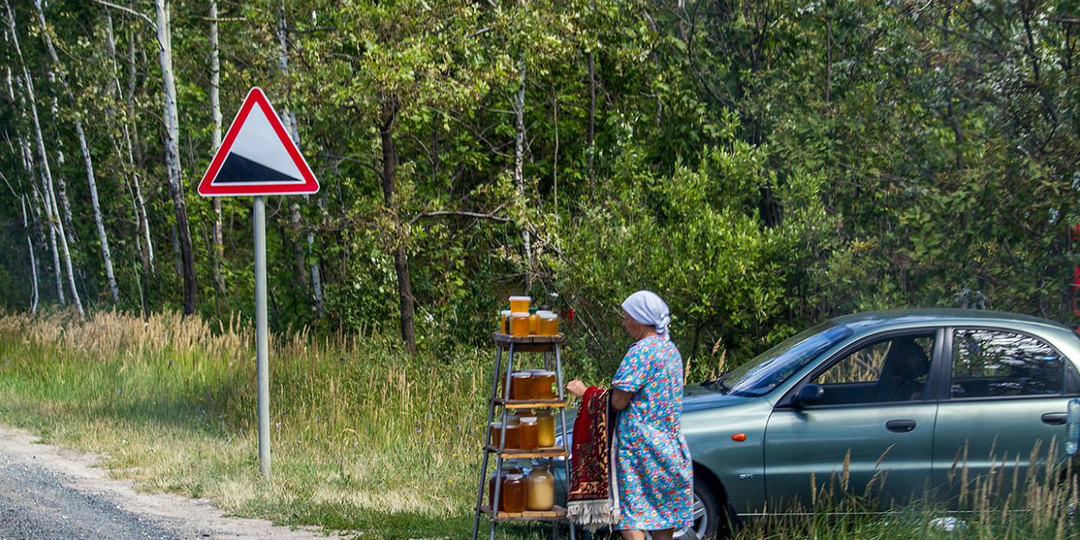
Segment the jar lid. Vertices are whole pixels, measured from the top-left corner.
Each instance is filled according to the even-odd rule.
[[[532,376],[532,373],[528,372],[515,372],[512,374],[512,378],[527,378]]]
[[[530,314],[537,313],[538,313],[538,308],[534,307],[530,307],[529,312]]]
[[[511,301],[531,301],[531,297],[529,296],[510,296],[509,299]]]
[[[512,474],[507,474],[505,477],[506,480],[519,481],[524,479],[524,478],[523,474],[517,473],[510,473]]]
[[[520,423],[523,424],[534,424],[537,422],[537,418],[532,416],[528,417],[524,417],[520,418]]]
[[[502,426],[502,422],[491,422],[491,427],[500,427]]]
[[[512,316],[516,318],[526,318],[530,315],[529,314],[528,312],[512,312]]]
[[[557,373],[554,371],[537,370],[533,373],[540,375],[545,376],[553,376]]]
[[[507,309],[506,310],[502,310],[501,309],[500,314],[507,316],[511,315],[511,310]]]
[[[558,319],[558,315],[554,313],[549,312],[545,312],[540,314],[541,319],[550,320],[554,320]]]

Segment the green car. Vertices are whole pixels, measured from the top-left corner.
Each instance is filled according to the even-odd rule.
[[[962,482],[1006,468],[1009,479],[1015,467],[1021,487],[1034,449],[1040,449],[1036,463],[1044,463],[1052,445],[1057,456],[1063,456],[1068,401],[1080,393],[1080,338],[1070,329],[1047,320],[1001,312],[935,309],[862,313],[833,319],[796,335],[715,381],[685,386],[682,425],[694,461],[695,533],[700,538],[725,532],[729,521],[764,515],[805,512],[822,493],[846,484],[850,493],[866,495],[884,510],[928,498],[947,506],[959,496]],[[1008,492],[1011,482],[1002,482],[998,493]]]

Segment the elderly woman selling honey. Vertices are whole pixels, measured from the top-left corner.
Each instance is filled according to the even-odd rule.
[[[649,291],[638,291],[623,301],[623,325],[635,342],[622,360],[612,382],[611,405],[619,413],[616,425],[616,473],[621,510],[618,528],[625,540],[645,540],[644,531],[649,531],[653,540],[671,540],[675,528],[683,528],[692,526],[692,466],[689,450],[681,432],[683,369],[680,353],[668,336],[669,310],[661,297]],[[584,395],[586,387],[579,379],[567,384],[567,391],[579,397]]]

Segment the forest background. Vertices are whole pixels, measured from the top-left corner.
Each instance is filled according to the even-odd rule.
[[[534,0],[530,1],[142,0],[4,0],[0,104],[0,301],[9,312],[69,305],[80,311],[119,310],[139,315],[176,310],[216,320],[251,317],[253,303],[250,199],[200,199],[193,189],[250,86],[264,87],[323,184],[318,196],[269,199],[270,321],[273,329],[397,333],[404,348],[440,354],[458,343],[485,344],[508,294],[527,293],[575,318],[569,336],[579,358],[616,361],[627,340],[619,334],[618,302],[639,287],[658,291],[673,308],[673,334],[685,356],[713,367],[720,357],[745,358],[814,321],[858,310],[915,306],[988,307],[1071,321],[1072,225],[1080,221],[1078,38],[1080,3],[1074,1]]]

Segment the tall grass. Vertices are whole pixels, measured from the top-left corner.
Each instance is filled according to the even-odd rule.
[[[316,337],[301,333],[271,338],[272,479],[264,480],[257,474],[256,381],[252,332],[237,319],[213,328],[200,319],[161,313],[145,319],[100,312],[83,323],[62,313],[37,318],[15,314],[0,317],[0,420],[36,431],[61,444],[108,454],[110,467],[148,487],[213,499],[230,512],[275,518],[282,522],[371,531],[381,537],[464,536],[470,524],[491,359],[473,347],[449,351],[442,358],[410,357],[378,334],[343,334]]]

